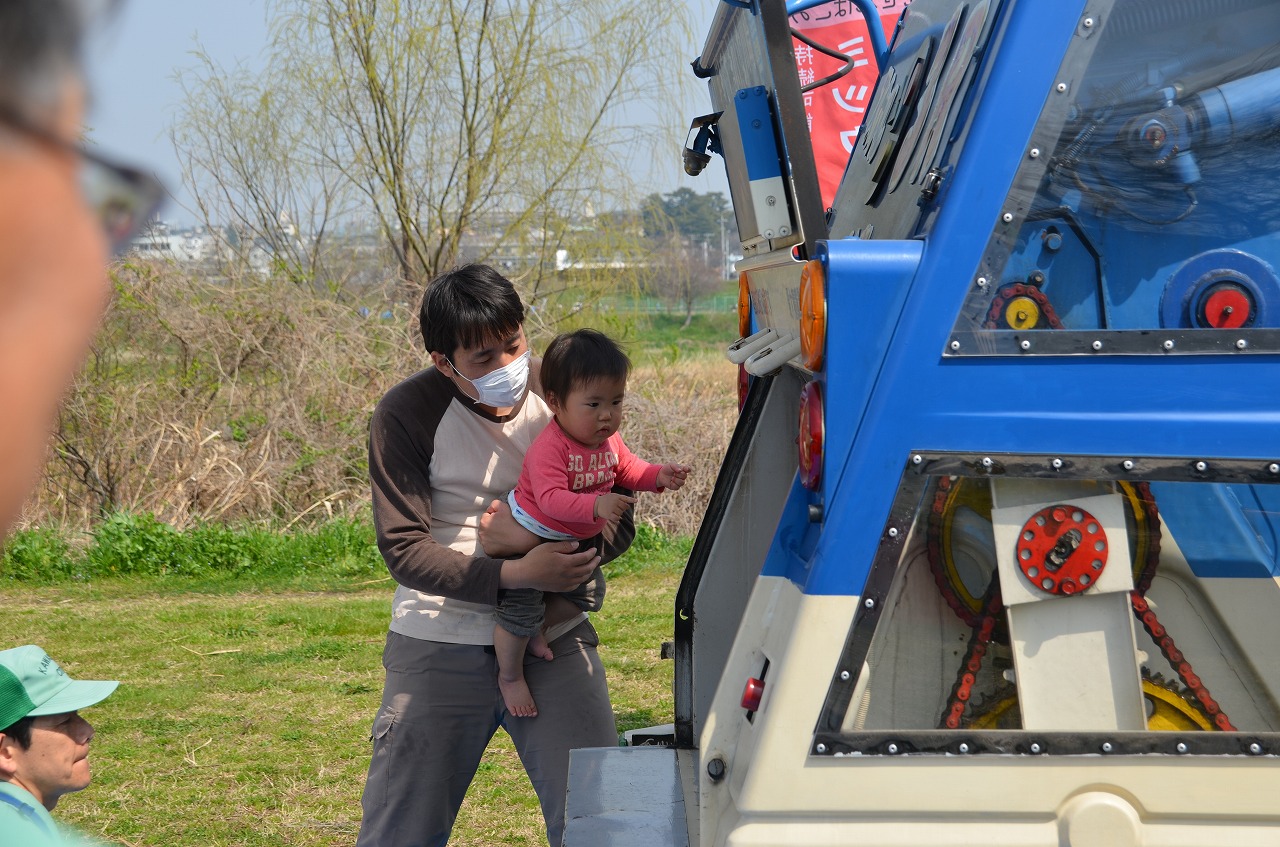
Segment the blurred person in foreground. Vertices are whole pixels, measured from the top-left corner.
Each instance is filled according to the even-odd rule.
[[[90,783],[89,746],[95,730],[77,711],[102,701],[116,689],[118,681],[74,681],[40,647],[29,645],[0,651],[0,847],[68,847],[90,843],[57,826],[49,814],[63,795],[84,789]]]
[[[110,3],[81,0],[0,0],[0,469],[0,533],[9,530],[44,463],[49,433],[60,401],[83,360],[109,297],[106,268],[112,253],[122,250],[158,207],[164,191],[152,177],[108,161],[83,149],[79,144],[87,94],[81,69],[82,38],[91,17],[99,17]]]

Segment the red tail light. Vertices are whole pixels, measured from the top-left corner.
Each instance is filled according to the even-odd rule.
[[[821,482],[822,457],[824,442],[824,414],[820,383],[812,381],[803,386],[800,397],[798,447],[799,451],[799,468],[802,484],[810,490],[816,490]]]

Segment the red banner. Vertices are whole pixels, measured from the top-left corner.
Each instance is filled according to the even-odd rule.
[[[791,26],[813,41],[850,57],[853,69],[834,82],[807,90],[804,99],[824,206],[829,209],[851,153],[877,77],[876,59],[863,17],[852,0],[830,0],[825,4],[791,15]],[[798,75],[802,88],[838,71],[846,62],[826,54],[793,37]],[[874,0],[881,13],[881,23],[887,39],[891,38],[898,19],[910,0]]]

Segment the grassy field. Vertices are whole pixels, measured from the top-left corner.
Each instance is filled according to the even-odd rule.
[[[346,573],[241,578],[228,573],[107,578],[42,585],[12,581],[0,582],[0,607],[13,643],[40,643],[76,677],[121,679],[118,693],[85,713],[99,733],[93,743],[94,784],[59,804],[57,816],[100,838],[134,847],[310,845],[350,845],[359,823],[359,798],[369,758],[368,731],[382,692],[380,654],[388,623],[392,582],[385,575],[354,567]],[[671,664],[658,659],[661,642],[672,638],[672,599],[689,545],[646,531],[624,558],[610,567],[609,600],[595,619],[620,731],[672,721]],[[450,843],[464,846],[545,844],[535,799],[507,737],[502,732],[488,750]]]

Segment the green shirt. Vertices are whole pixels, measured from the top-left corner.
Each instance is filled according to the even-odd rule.
[[[44,807],[35,797],[23,788],[12,783],[0,782],[0,847],[82,847],[88,843],[70,831],[58,826]]]

